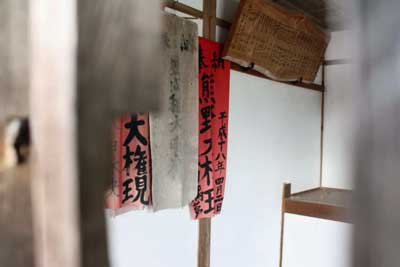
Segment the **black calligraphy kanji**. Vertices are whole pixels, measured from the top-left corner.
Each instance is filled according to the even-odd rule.
[[[224,165],[224,161],[217,161],[217,169],[214,171],[220,171],[220,173],[225,169]]]
[[[222,188],[222,186],[225,178],[224,177],[220,177],[216,179],[215,180],[215,185],[217,185],[216,195],[218,196],[222,195],[223,186]]]
[[[202,107],[201,110],[202,123],[202,128],[200,129],[200,133],[203,133],[207,131],[211,128],[211,119],[215,117],[215,115],[213,112],[214,105],[208,105],[208,106]]]
[[[218,142],[219,148],[220,146],[220,151],[222,151],[223,147],[226,143],[226,141],[222,140]]]
[[[204,63],[205,58],[203,49],[201,45],[199,45],[199,70],[202,70],[204,68],[208,68],[208,64],[207,66],[205,62]]]
[[[226,112],[220,112],[220,116],[218,118],[220,119],[221,123],[221,125],[218,131],[218,137],[219,141],[218,143],[220,147],[220,151],[224,150],[223,149],[223,147],[226,143],[227,135],[227,127],[225,122],[224,121],[225,118],[227,118]]]
[[[203,192],[202,193],[202,199],[208,206],[206,210],[204,210],[204,213],[207,214],[213,211],[214,209],[213,202],[214,204],[213,189],[213,188],[210,189]],[[206,198],[204,197],[205,195],[206,197]]]
[[[220,152],[216,155],[218,156],[214,159],[217,160],[221,159],[222,161],[222,157],[225,161],[226,159],[226,157],[224,153],[222,152]]]
[[[205,73],[203,73],[201,79],[201,83],[202,95],[200,95],[204,98],[209,98],[212,94],[213,96],[214,82],[215,82],[213,74],[209,75]]]
[[[220,186],[217,186],[216,194],[217,196],[222,195],[222,185],[218,185]]]
[[[221,139],[226,139],[227,137],[226,128],[226,124],[224,123],[220,126],[218,136]]]
[[[220,177],[216,179],[215,182],[216,185],[221,185],[224,181],[224,177]]]
[[[221,196],[216,199],[215,198],[216,210],[217,213],[221,212],[222,208],[223,197]]]
[[[189,49],[189,40],[186,38],[185,37],[183,34],[181,38],[181,43],[180,47],[181,51],[185,51],[183,50],[188,51]]]
[[[199,167],[202,169],[204,169],[204,173],[202,177],[202,179],[207,178],[207,185],[210,185],[211,181],[211,177],[210,177],[212,170],[211,166],[212,162],[213,161],[209,160],[208,155],[207,156],[206,154],[204,163],[199,162]]]
[[[141,150],[141,146],[137,145],[136,150],[134,153],[134,160],[136,163],[135,169],[137,170],[137,175],[141,176],[142,175],[147,174],[147,157],[146,152],[145,150]]]
[[[132,201],[133,202],[138,201],[136,200],[140,199],[140,203],[147,205],[149,204],[149,199],[145,200],[145,193],[147,190],[147,175],[142,175],[144,176],[136,176],[135,179],[135,184],[137,193],[135,197]]]
[[[223,112],[220,112],[220,116],[217,118],[219,119],[223,122],[226,117],[227,119],[227,115],[225,111],[221,111]]]
[[[133,139],[134,138],[136,137],[142,145],[147,145],[147,141],[145,137],[141,134],[139,130],[139,126],[143,126],[145,124],[144,120],[138,120],[138,118],[137,114],[132,114],[131,117],[131,121],[125,124],[124,127],[127,129],[129,129],[129,132],[125,140],[123,145],[126,146],[128,146]]]
[[[199,214],[200,214],[204,211],[203,210],[201,207],[201,203],[199,199],[197,199],[192,202],[192,203],[195,214],[195,218],[198,218]]]
[[[218,56],[216,51],[213,52],[212,63],[212,67],[214,71],[214,72],[219,68],[224,69],[224,60],[219,56]]]
[[[129,171],[130,167],[133,162],[131,157],[136,153],[130,151],[130,147],[129,146],[125,146],[125,151],[126,151],[124,155],[123,154],[123,158],[125,161],[124,168],[126,171],[127,175],[129,175]]]
[[[124,189],[122,193],[123,193],[124,197],[122,201],[122,205],[124,203],[131,198],[133,198],[133,195],[129,193],[132,191],[132,187],[131,189],[130,184],[134,181],[131,178],[126,180],[125,180],[122,185],[123,185]]]
[[[202,142],[207,145],[208,145],[207,149],[200,155],[203,156],[207,154],[211,151],[212,147],[212,139],[210,138],[208,139],[206,139]]]

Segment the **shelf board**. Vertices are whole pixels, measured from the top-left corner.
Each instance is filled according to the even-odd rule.
[[[285,184],[285,188],[287,188],[283,197],[283,210],[285,213],[289,213],[306,216],[330,220],[351,223],[350,209],[352,196],[352,191],[350,190],[341,189],[324,187],[320,187],[297,193],[291,194],[290,189],[290,184]]]

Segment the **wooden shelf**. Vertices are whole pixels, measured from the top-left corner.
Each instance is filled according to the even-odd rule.
[[[283,212],[318,218],[342,222],[351,223],[350,208],[351,205],[352,191],[343,189],[320,187],[292,194],[290,184],[284,184],[284,190],[282,206]]]

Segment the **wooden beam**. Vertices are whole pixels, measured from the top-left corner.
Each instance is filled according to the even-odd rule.
[[[203,19],[203,12],[199,10],[189,6],[173,0],[168,0],[163,3],[163,8],[167,7],[174,10],[181,12],[194,17],[198,19]],[[225,20],[216,17],[216,25],[221,27],[225,29],[229,29],[231,27],[231,23]]]
[[[312,217],[324,219],[352,223],[351,210],[351,206],[350,206],[352,195],[352,190],[324,187],[318,187],[291,194],[288,188],[284,194],[282,206],[283,212]]]
[[[285,199],[285,212],[300,215],[312,217],[317,218],[350,223],[352,222],[351,217],[349,213],[349,209],[348,208],[330,205],[300,201],[289,199]]]
[[[283,241],[284,237],[285,211],[285,199],[291,196],[291,184],[289,183],[284,183],[282,191],[282,195],[281,212],[281,225],[280,240],[280,244],[279,267],[282,267],[283,255]]]
[[[332,65],[338,65],[347,64],[351,64],[354,62],[350,59],[335,59],[333,60],[325,60],[323,63],[323,65],[327,66]]]

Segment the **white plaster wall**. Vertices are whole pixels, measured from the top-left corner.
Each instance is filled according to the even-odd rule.
[[[357,96],[354,89],[355,85],[356,70],[354,64],[343,64],[339,65],[331,65],[325,67],[325,82],[326,86],[324,118],[324,147],[322,173],[322,180],[324,186],[352,189],[353,185],[353,163],[352,158],[354,147],[355,134],[359,123],[354,116],[354,108],[357,101]],[[357,53],[355,45],[355,31],[351,30],[332,32],[332,38],[327,50],[326,55],[326,59],[347,59],[354,60]]]
[[[325,114],[324,117],[324,145],[322,177],[323,185],[329,187],[346,188],[351,189],[353,186],[353,161],[352,159],[354,147],[354,139],[358,123],[355,119],[354,115],[354,111],[356,96],[353,89],[354,87],[352,83],[354,75],[353,66],[349,64],[326,66],[325,72],[326,76]]]
[[[156,213],[150,213],[146,211],[132,211],[114,218],[107,217],[109,242],[109,250],[111,261],[111,266],[116,267],[166,267],[170,266],[177,267],[195,267],[197,259],[197,222],[190,219],[188,209],[164,210]]]
[[[352,249],[350,239],[353,228],[351,224],[344,223],[301,216],[290,214],[286,214],[283,262],[283,267],[351,267],[351,253]]]
[[[274,267],[278,266],[279,252],[281,194],[283,181],[291,182],[295,191],[317,186],[319,181],[320,115],[320,93],[295,87],[288,86],[235,72],[231,72],[231,82],[229,135],[227,184],[223,209],[223,213],[212,221],[212,244],[211,266],[235,266]]]
[[[331,39],[326,51],[325,56],[325,60],[340,59],[349,59],[354,58],[354,56],[357,52],[357,47],[354,45],[356,44],[355,39],[355,30],[345,30],[341,31],[331,32]]]

